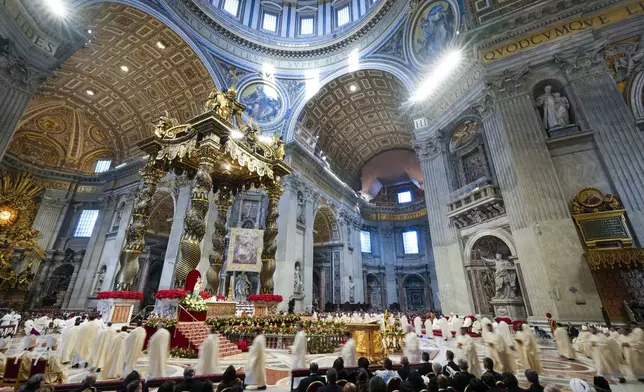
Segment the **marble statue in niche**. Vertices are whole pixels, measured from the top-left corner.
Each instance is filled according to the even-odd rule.
[[[537,106],[542,108],[543,112],[543,121],[545,129],[548,130],[568,126],[570,122],[569,110],[570,106],[568,99],[562,96],[557,92],[553,93],[551,84],[544,87],[544,93],[537,98],[536,101]]]
[[[235,298],[237,301],[246,302],[248,298],[250,291],[250,283],[247,276],[245,272],[243,272],[237,276],[235,283]]]
[[[301,224],[305,224],[305,201],[304,194],[300,191],[298,191],[297,196],[297,222]]]
[[[304,285],[301,271],[299,263],[296,263],[294,271],[294,294],[302,294],[304,291]]]
[[[354,303],[355,301],[355,284],[351,275],[348,277],[349,283],[349,301],[350,303]]]
[[[125,205],[125,203],[121,203],[118,207],[115,215],[112,227],[112,231],[114,231],[118,230],[122,216]]]
[[[502,258],[501,253],[496,253],[494,259],[490,259],[483,257],[480,258],[487,262],[495,262],[495,268],[494,278],[495,286],[495,294],[494,298],[499,299],[505,299],[516,298],[518,297],[517,292],[518,285],[517,284],[517,274],[514,265],[509,260]]]

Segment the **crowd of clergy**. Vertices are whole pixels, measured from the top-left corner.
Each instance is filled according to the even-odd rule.
[[[411,321],[406,315],[372,314],[314,314],[313,318],[329,322],[378,323],[385,330],[391,328],[404,330],[403,364],[423,364],[425,370],[420,375],[425,389],[431,386],[429,354],[421,350],[422,340],[447,346],[451,342],[451,351],[447,351],[447,362],[438,374],[433,367],[434,382],[440,382],[439,374],[444,375],[449,385],[465,386],[464,375],[487,386],[485,373],[509,374],[505,383],[514,383],[518,359],[529,380],[543,374],[538,341],[544,333],[526,323],[515,326],[516,332],[505,321],[495,322],[487,318],[461,318],[453,314],[424,319],[417,314]],[[21,381],[29,376],[33,360],[47,359],[49,372],[61,381],[65,381],[67,368],[86,368],[99,374],[100,379],[113,379],[124,378],[131,374],[142,355],[147,333],[140,321],[133,330],[125,326],[118,329],[94,315],[78,317],[64,317],[60,319],[29,319],[22,324],[25,335],[23,350],[10,358],[16,361],[22,357],[20,373]],[[585,325],[575,334],[551,320],[550,325],[559,355],[563,358],[574,361],[579,355],[593,359],[599,377],[617,379],[623,383],[626,367],[636,379],[644,382],[644,331],[635,325],[617,330]],[[170,347],[170,332],[160,326],[149,339],[148,350],[147,377],[165,377]],[[246,383],[262,389],[266,387],[266,366],[267,352],[265,335],[259,334],[255,338],[247,355],[246,372]],[[221,371],[218,365],[218,353],[219,339],[215,328],[200,346],[195,370],[196,374],[214,374]],[[290,351],[292,358],[291,369],[306,368],[307,338],[303,325],[299,324]],[[361,366],[356,343],[348,331],[334,368]],[[0,339],[0,370],[5,371],[10,336]],[[385,380],[394,374],[387,370],[388,359],[381,375]],[[1,320],[19,320],[20,315],[13,313]],[[482,363],[479,354],[486,357]],[[43,335],[40,345],[37,338]]]

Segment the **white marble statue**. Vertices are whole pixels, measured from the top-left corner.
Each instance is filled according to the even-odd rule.
[[[302,276],[299,265],[295,265],[294,276],[294,293],[296,294],[300,294],[304,292],[304,286],[302,278]]]
[[[199,277],[196,282],[193,288],[192,296],[195,297],[199,296],[202,286],[202,281],[201,277]]]
[[[560,93],[552,93],[552,86],[548,85],[544,87],[544,93],[536,99],[536,105],[543,108],[543,122],[546,130],[565,126],[570,124],[569,117],[569,109],[570,105],[566,97],[560,97]]]
[[[355,284],[351,275],[348,279],[349,281],[349,299],[350,303],[354,303],[355,301]]]
[[[247,276],[245,272],[243,272],[236,278],[235,287],[235,299],[237,300],[246,301],[249,295],[250,287],[250,283]]]
[[[495,262],[495,299],[502,299],[517,298],[517,276],[515,268],[509,260],[503,259],[500,253],[496,253],[494,259],[489,259],[481,257],[486,262]]]

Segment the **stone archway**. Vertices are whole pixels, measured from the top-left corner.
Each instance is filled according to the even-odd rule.
[[[525,317],[525,306],[519,276],[519,268],[515,254],[515,247],[508,232],[500,230],[490,230],[478,233],[467,241],[465,254],[467,258],[465,267],[470,283],[471,291],[476,313],[487,314],[494,314],[500,316],[509,316],[513,318]]]
[[[340,304],[342,296],[342,284],[343,280],[341,269],[342,247],[340,227],[334,212],[331,208],[325,205],[318,210],[315,215],[313,228],[314,248],[313,271],[304,273],[311,273],[316,272],[318,277],[317,282],[314,279],[314,285],[317,283],[319,292],[319,306],[322,310],[329,304]],[[315,273],[312,278],[316,279]]]
[[[366,302],[370,305],[372,309],[378,310],[383,309],[383,292],[381,282],[375,274],[367,274],[366,279],[367,285],[366,296]]]
[[[74,266],[71,264],[62,264],[53,271],[48,280],[43,295],[43,305],[46,306],[45,301],[54,302],[49,304],[49,306],[56,307],[63,307],[63,302],[67,292],[70,288],[71,279],[74,271]]]
[[[404,277],[402,282],[405,296],[405,310],[411,311],[427,310],[426,295],[425,290],[428,288],[424,279],[419,274],[409,274]]]

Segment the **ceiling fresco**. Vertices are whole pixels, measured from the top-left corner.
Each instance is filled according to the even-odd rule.
[[[151,124],[164,109],[181,121],[199,113],[202,104],[214,85],[207,71],[196,54],[180,37],[164,24],[151,16],[128,6],[112,3],[101,3],[79,11],[88,21],[93,37],[90,43],[67,60],[43,86],[40,95],[31,101],[11,144],[9,153],[21,160],[57,170],[90,173],[97,158],[111,158],[117,164],[137,152],[136,143],[152,133]]]
[[[404,119],[400,115],[400,105],[408,99],[408,93],[400,81],[394,76],[386,72],[375,70],[364,70],[341,76],[322,87],[318,93],[307,103],[298,120],[301,125],[313,134],[318,136],[317,147],[325,153],[332,170],[351,186],[359,186],[360,170],[365,163],[381,152],[393,149],[412,149],[411,137]]]

